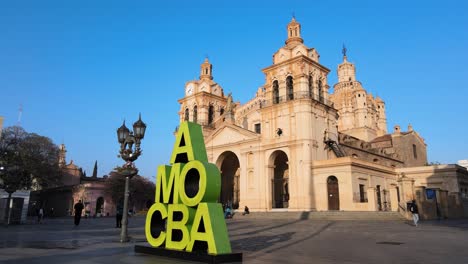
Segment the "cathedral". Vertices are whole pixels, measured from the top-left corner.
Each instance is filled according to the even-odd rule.
[[[202,126],[209,161],[217,165],[223,175],[220,202],[239,208],[247,206],[253,211],[322,211],[333,210],[356,211],[397,211],[407,216],[406,203],[415,199],[422,211],[422,218],[430,219],[438,217],[462,217],[468,214],[467,188],[468,184],[468,173],[466,169],[454,164],[428,166],[425,140],[409,125],[405,132],[397,124],[390,133],[387,129],[386,109],[384,100],[367,92],[362,83],[356,77],[356,66],[348,60],[345,47],[343,50],[343,62],[337,66],[338,81],[331,90],[327,80],[331,70],[320,63],[318,50],[306,46],[301,36],[301,25],[294,17],[287,26],[285,45],[273,54],[272,64],[262,70],[265,77],[265,84],[257,90],[254,98],[244,104],[234,102],[232,94],[225,94],[221,85],[215,82],[213,76],[213,66],[207,59],[201,64],[200,79],[186,82],[184,97],[180,99],[180,122],[187,121],[198,123]]]

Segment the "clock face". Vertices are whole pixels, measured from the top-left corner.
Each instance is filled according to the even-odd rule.
[[[200,90],[202,91],[206,91],[206,87],[207,86],[203,85]]]
[[[186,88],[186,95],[192,95],[194,89],[194,85],[191,83],[187,85]]]

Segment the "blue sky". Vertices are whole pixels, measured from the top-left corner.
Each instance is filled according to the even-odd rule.
[[[468,51],[468,6],[464,1],[236,1],[1,1],[0,6],[0,115],[5,117],[5,126],[17,124],[19,105],[23,106],[21,124],[26,130],[50,137],[56,144],[65,143],[68,149],[67,160],[72,159],[91,175],[95,159],[99,165],[99,175],[104,175],[123,162],[117,158],[119,147],[116,140],[116,130],[125,118],[128,123],[137,121],[139,111],[149,128],[142,144],[143,154],[136,162],[142,176],[154,177],[157,165],[168,163],[174,140],[173,132],[178,123],[179,99],[184,96],[184,82],[198,78],[201,64],[207,54],[213,66],[214,80],[224,88],[225,93],[232,92],[235,100],[245,103],[265,81],[261,69],[272,64],[272,54],[285,44],[287,24],[293,13],[302,26],[302,36],[306,45],[318,49],[321,64],[331,69],[328,80],[330,86],[336,83],[336,66],[342,61],[341,49],[344,42],[348,50],[348,60],[356,64],[357,78],[368,91],[383,98],[386,102],[388,131],[392,131],[394,124],[401,124],[403,131],[410,122],[428,144],[428,160],[451,164],[468,157],[468,141],[466,137],[468,114],[466,103],[468,96]]]

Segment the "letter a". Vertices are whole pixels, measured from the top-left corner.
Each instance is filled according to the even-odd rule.
[[[223,214],[221,204],[217,203],[200,203],[194,218],[190,236],[191,240],[185,251],[192,252],[196,241],[205,241],[208,247],[208,253],[213,255],[231,253],[231,248],[226,225]]]
[[[170,164],[181,163],[187,163],[193,160],[198,160],[204,162],[208,162],[202,131],[201,126],[195,123],[186,121],[182,122],[179,128],[171,157]]]

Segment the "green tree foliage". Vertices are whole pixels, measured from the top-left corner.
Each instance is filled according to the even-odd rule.
[[[4,168],[0,172],[0,179],[2,180],[4,188],[9,188],[10,190],[27,189],[31,188],[33,182],[43,188],[52,187],[57,185],[60,179],[61,174],[58,165],[59,150],[58,146],[54,144],[50,138],[27,132],[22,128],[17,126],[4,128],[0,142],[0,167]]]
[[[148,201],[154,201],[155,191],[155,184],[146,178],[139,175],[135,175],[130,181],[129,198],[129,209],[134,207],[138,210],[147,208]],[[115,204],[123,203],[124,198],[125,184],[125,177],[113,171],[109,176],[106,181],[106,194],[110,196]]]

